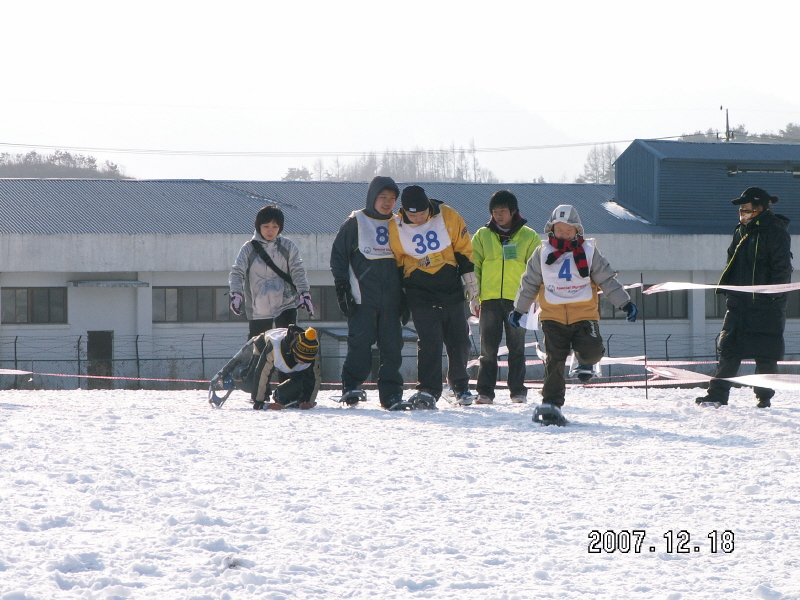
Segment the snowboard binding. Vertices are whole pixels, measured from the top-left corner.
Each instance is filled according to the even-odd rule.
[[[417,391],[406,401],[411,405],[412,409],[419,410],[437,410],[436,401],[437,401],[435,397],[429,393],[422,391]]]
[[[535,408],[532,420],[537,423],[543,426],[551,426],[549,425],[563,426],[567,425],[569,422],[564,416],[559,407],[553,404],[547,403],[543,403]]]
[[[236,387],[230,375],[222,376],[218,373],[211,381],[209,389],[208,401],[212,408],[220,408],[229,397]],[[217,391],[224,394],[221,396],[217,395]]]
[[[359,402],[365,402],[367,399],[366,392],[358,389],[352,389],[344,392],[340,398],[334,398],[334,400],[352,407],[357,406]]]

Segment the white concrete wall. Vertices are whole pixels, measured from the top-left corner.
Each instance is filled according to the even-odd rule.
[[[0,239],[0,287],[20,287],[67,286],[69,280],[125,278],[147,283],[147,287],[134,288],[68,287],[68,324],[0,325],[0,337],[55,335],[76,337],[92,330],[113,330],[116,336],[139,335],[151,340],[161,335],[189,335],[246,336],[246,323],[152,323],[152,286],[227,286],[229,270],[241,246],[250,239],[251,235],[54,235],[50,236],[1,234]],[[638,283],[642,272],[646,284],[671,280],[715,284],[724,265],[730,236],[598,235],[598,246],[618,273],[621,283]],[[648,337],[692,336],[695,354],[708,354],[708,340],[713,340],[721,324],[720,320],[705,320],[704,291],[689,292],[689,319],[647,322]],[[312,285],[333,285],[329,269],[329,254],[335,235],[290,235],[299,247]],[[601,326],[605,337],[641,335],[641,323],[632,325],[622,321],[604,321]],[[800,319],[791,319],[786,331],[800,331]],[[796,248],[800,247],[800,235],[792,238]],[[612,337],[611,350],[614,355],[614,341]]]

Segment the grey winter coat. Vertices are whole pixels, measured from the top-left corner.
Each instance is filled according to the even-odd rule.
[[[235,292],[242,294],[245,299],[245,313],[248,320],[273,319],[285,311],[297,307],[299,300],[299,294],[310,291],[306,272],[297,247],[291,240],[280,235],[270,242],[266,240],[256,231],[251,240],[244,244],[240,250],[229,276],[229,286],[231,295]],[[258,241],[266,251],[277,267],[290,275],[297,291],[293,289],[263,261],[251,243],[252,239]]]

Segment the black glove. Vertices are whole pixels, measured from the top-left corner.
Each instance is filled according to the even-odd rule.
[[[525,315],[515,310],[510,313],[508,319],[509,322],[513,328],[518,329],[521,327],[520,320]]]
[[[401,291],[400,313],[400,317],[401,325],[406,326],[410,320],[411,316],[410,307],[409,308],[407,297],[404,291]]]
[[[337,299],[341,312],[348,318],[354,315],[357,307],[355,300],[351,292],[351,287],[349,282],[337,283],[335,288],[336,290]]]
[[[623,306],[621,310],[623,310],[627,315],[626,320],[632,323],[636,321],[636,317],[638,313],[638,310],[635,304],[629,301],[628,303]]]

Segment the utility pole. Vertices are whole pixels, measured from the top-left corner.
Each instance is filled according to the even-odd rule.
[[[725,109],[726,117],[726,122],[725,141],[728,142],[734,140],[734,132],[730,130],[729,123],[728,109]],[[722,110],[724,106],[720,106],[720,110]]]

